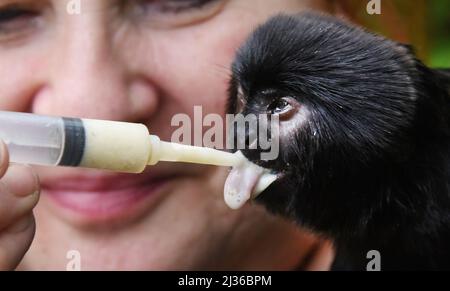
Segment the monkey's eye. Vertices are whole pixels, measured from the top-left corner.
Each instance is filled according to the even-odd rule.
[[[289,117],[291,113],[293,113],[297,106],[296,105],[297,103],[294,98],[290,97],[285,97],[277,99],[275,101],[270,104],[268,108],[268,112],[269,114],[278,115],[283,118],[285,118]]]

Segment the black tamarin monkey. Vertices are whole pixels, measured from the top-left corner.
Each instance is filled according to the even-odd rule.
[[[281,177],[256,199],[274,213],[280,214],[327,236],[335,242],[337,253],[343,258],[350,269],[365,269],[368,262],[366,255],[371,249],[381,252],[381,269],[450,269],[450,72],[429,69],[416,58],[411,48],[345,23],[330,16],[307,13],[292,16],[282,15],[276,16],[255,30],[238,52],[232,70],[229,105],[229,113],[277,114],[280,119],[280,154],[276,160],[260,161],[259,150],[243,150],[244,155],[253,162],[277,173]]]

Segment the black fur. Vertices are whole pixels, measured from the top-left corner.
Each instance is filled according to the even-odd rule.
[[[446,72],[429,69],[417,59],[409,47],[386,39],[328,16],[307,13],[293,16],[281,15],[274,17],[255,31],[239,51],[232,68],[232,79],[230,89],[229,112],[237,112],[239,98],[244,99],[242,113],[265,113],[272,102],[280,97],[291,96],[311,112],[306,122],[292,135],[282,135],[280,155],[276,161],[260,161],[255,151],[245,150],[244,154],[256,163],[283,175],[257,199],[271,211],[292,219],[334,240],[338,253],[342,255],[351,269],[365,269],[368,262],[366,255],[369,250],[378,250],[381,254],[381,266],[383,270],[414,269],[450,269],[450,98],[448,92],[450,80]],[[238,96],[239,87],[243,96]]]

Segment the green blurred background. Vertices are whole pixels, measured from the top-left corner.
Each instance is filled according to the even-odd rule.
[[[381,15],[368,15],[366,8],[368,0],[337,0],[342,2],[347,15],[352,15],[352,20],[365,26],[372,30],[404,43],[409,43],[413,45],[418,55],[424,62],[433,67],[443,67],[450,68],[450,0],[381,0]]]
[[[450,67],[450,0],[430,0],[428,16],[429,22],[429,28],[428,37],[430,44],[429,63],[433,66],[437,66]]]

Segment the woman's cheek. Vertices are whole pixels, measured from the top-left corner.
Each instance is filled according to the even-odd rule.
[[[252,30],[252,25],[234,20],[222,19],[223,15],[207,23],[175,32],[169,32],[166,36],[155,42],[155,57],[159,60],[164,60],[164,64],[159,64],[160,71],[159,82],[167,96],[164,97],[175,99],[191,111],[194,105],[202,105],[204,113],[224,113],[231,65],[237,50]]]
[[[31,47],[12,48],[8,49],[0,47],[0,110],[21,111],[26,111],[30,110],[33,98],[45,85],[45,76],[48,66],[47,62],[49,58],[47,54],[43,54],[38,50]]]
[[[271,15],[276,14],[282,10],[284,6],[279,3],[284,1],[256,0],[262,3],[255,7],[250,3],[243,1],[230,1],[217,16],[203,23],[167,32],[161,35],[154,43],[155,55],[158,60],[164,60],[165,64],[160,67],[162,72],[167,72],[161,76],[161,83],[164,87],[164,91],[191,110],[194,105],[201,105],[204,113],[224,113],[227,96],[227,91],[231,73],[231,66],[236,52],[254,29],[260,24],[267,20]],[[294,5],[289,1],[285,1],[294,8],[299,9],[298,4]],[[265,1],[269,2],[268,6]]]

